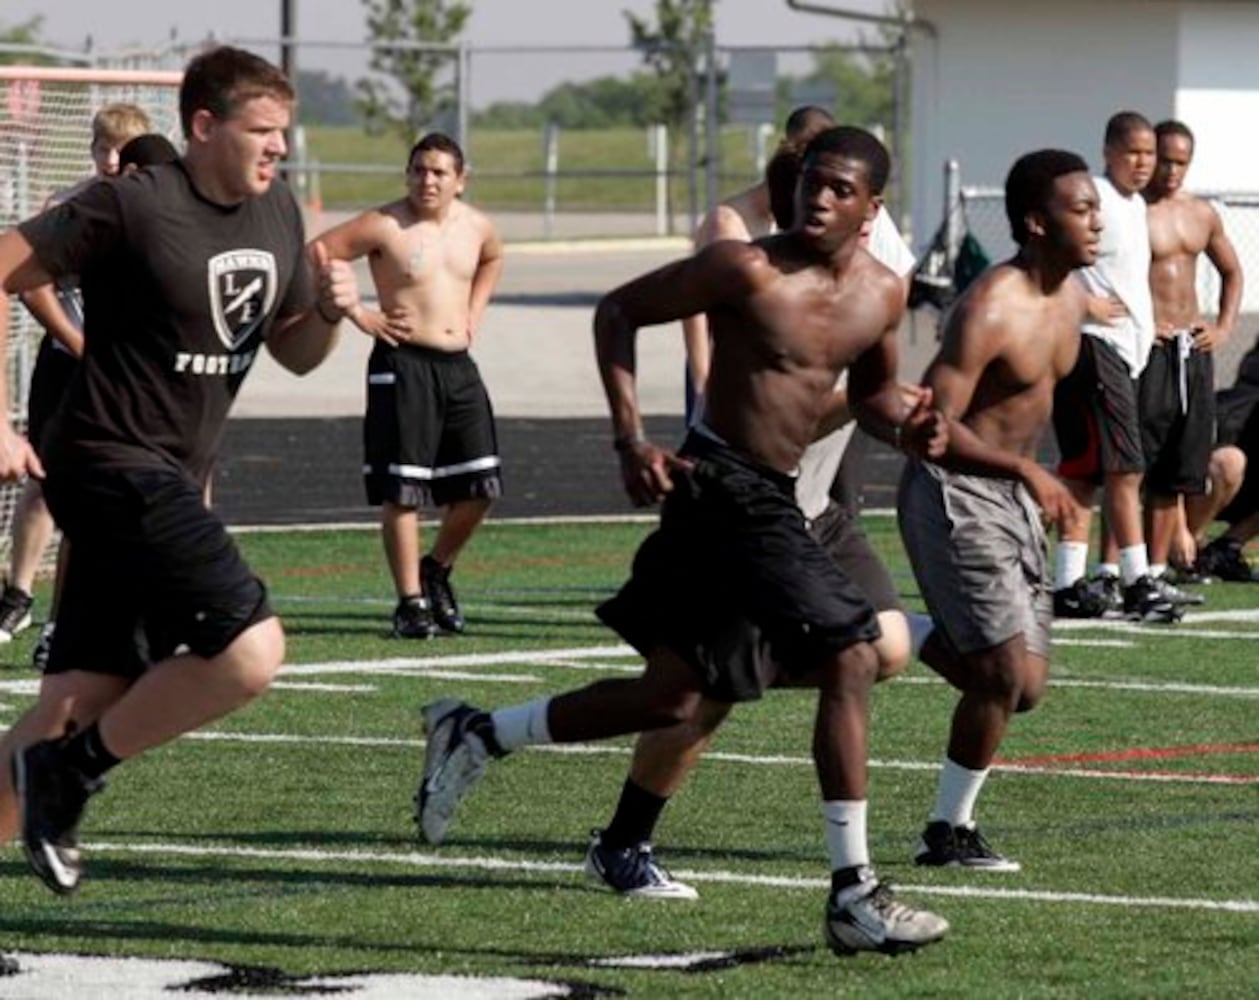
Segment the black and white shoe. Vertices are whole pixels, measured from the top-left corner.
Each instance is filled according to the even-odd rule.
[[[443,566],[430,556],[426,556],[421,559],[420,570],[422,588],[431,608],[433,620],[439,628],[446,632],[463,633],[466,626],[450,582],[451,568]]]
[[[844,956],[866,951],[894,954],[915,950],[941,940],[951,927],[945,919],[927,911],[914,909],[896,899],[889,884],[877,880],[870,869],[863,867],[836,873],[835,880],[841,884],[828,895],[824,924],[824,938],[834,954]]]
[[[929,822],[920,837],[914,856],[915,863],[922,866],[941,867],[957,867],[994,872],[1017,872],[1021,870],[1021,864],[1004,856],[992,848],[976,826],[953,826],[945,820]]]
[[[444,699],[425,706],[422,710],[423,727],[426,734],[425,762],[420,786],[413,800],[413,815],[424,840],[437,845],[443,840],[458,803],[481,778],[492,755],[481,738],[470,728],[470,723],[481,713],[470,705],[453,699]]]
[[[42,673],[46,671],[51,653],[52,644],[56,622],[51,620],[44,623],[40,630],[38,638],[32,652],[32,666],[38,671]]]
[[[1053,595],[1053,613],[1055,617],[1071,619],[1089,619],[1102,617],[1108,607],[1105,595],[1092,585],[1085,578],[1081,577],[1068,587],[1057,589]]]
[[[1202,548],[1195,563],[1195,569],[1200,573],[1229,582],[1256,582],[1259,578],[1245,557],[1243,545],[1226,536],[1221,536]]]
[[[82,875],[82,861],[78,843],[78,825],[89,798],[104,787],[104,780],[87,778],[63,762],[59,741],[44,740],[16,751],[11,759],[12,777],[20,814],[20,830],[25,854],[32,869],[49,888],[60,894],[68,894],[76,890]]]
[[[422,597],[409,597],[401,599],[393,614],[393,626],[392,635],[396,638],[425,640],[436,636],[438,630],[428,603]]]
[[[1164,597],[1174,604],[1182,606],[1194,606],[1206,604],[1205,595],[1183,589],[1175,583],[1165,573],[1153,579]]]
[[[1146,622],[1174,623],[1180,621],[1184,612],[1184,606],[1176,603],[1165,593],[1163,587],[1151,576],[1143,574],[1123,589],[1124,616],[1130,620]]]
[[[651,844],[647,842],[624,848],[609,847],[602,843],[602,830],[594,830],[585,861],[585,870],[589,877],[622,895],[635,898],[696,900],[699,894],[692,886],[676,880],[655,860]]]
[[[8,643],[32,624],[31,610],[33,606],[33,596],[17,587],[6,584],[0,596],[0,643]]]

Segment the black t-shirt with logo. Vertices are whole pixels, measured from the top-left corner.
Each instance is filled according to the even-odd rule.
[[[276,181],[266,193],[230,207],[212,203],[197,193],[182,162],[140,170],[120,179],[96,183],[70,200],[19,226],[40,261],[53,276],[78,273],[84,300],[85,355],[59,419],[49,437],[46,462],[136,467],[177,466],[199,482],[205,477],[218,449],[228,410],[276,317],[292,316],[314,306],[314,279],[305,257],[301,214],[289,190]]]

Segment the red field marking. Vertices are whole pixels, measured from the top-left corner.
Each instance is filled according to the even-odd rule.
[[[1259,742],[1247,744],[1195,745],[1160,748],[1137,748],[1122,750],[1076,754],[1044,755],[1014,759],[1006,758],[993,761],[1008,766],[1043,766],[1055,764],[1066,764],[1103,763],[1134,760],[1161,760],[1218,754],[1259,753]]]
[[[340,565],[327,565],[308,567],[291,567],[276,571],[273,575],[285,577],[318,577],[345,574],[362,573],[376,568],[375,564],[371,565],[359,564],[344,564]]]

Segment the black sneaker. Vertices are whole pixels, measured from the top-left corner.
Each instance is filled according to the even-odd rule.
[[[55,630],[55,621],[47,621],[41,628],[39,636],[32,653],[32,666],[41,673],[45,672],[50,658],[53,638]]]
[[[1157,581],[1147,574],[1140,577],[1124,588],[1123,595],[1125,617],[1134,621],[1176,623],[1183,617],[1183,606],[1177,604],[1166,595]]]
[[[947,920],[927,911],[914,909],[896,900],[889,885],[876,879],[871,869],[863,867],[835,873],[836,878],[850,884],[833,889],[828,896],[824,925],[825,940],[834,954],[844,956],[866,951],[894,954],[911,951],[941,940],[950,928]]]
[[[914,857],[915,863],[922,866],[943,867],[957,867],[996,872],[1016,872],[1022,870],[1019,863],[1004,856],[992,849],[976,826],[952,826],[945,820],[929,822],[921,835]]]
[[[1118,618],[1123,616],[1123,599],[1121,582],[1118,575],[1110,573],[1099,573],[1089,580],[1089,588],[1094,594],[1098,595],[1103,605],[1102,617],[1109,618]]]
[[[1230,582],[1255,582],[1257,578],[1254,571],[1243,553],[1243,546],[1225,535],[1209,543],[1199,553],[1195,567],[1199,572]]]
[[[594,830],[585,861],[585,870],[590,878],[625,896],[639,898],[696,900],[699,894],[693,887],[672,878],[655,860],[650,842],[623,848],[608,847],[602,843],[602,830]]]
[[[438,627],[447,632],[464,633],[465,623],[449,580],[452,569],[443,566],[430,556],[426,556],[421,559],[420,570],[422,587],[432,609],[432,616]]]
[[[1085,578],[1081,577],[1068,587],[1056,590],[1053,595],[1053,612],[1055,617],[1077,619],[1101,618],[1107,609],[1106,597],[1090,584]]]
[[[402,599],[396,607],[393,617],[393,636],[397,638],[416,639],[427,639],[435,637],[438,630],[427,602],[423,598],[411,597]]]
[[[88,799],[105,787],[102,779],[89,779],[63,763],[58,742],[46,739],[16,751],[11,759],[11,772],[20,815],[21,835],[25,853],[31,868],[50,889],[59,894],[69,894],[77,889],[82,873],[82,863],[78,843],[78,825]]]
[[[1201,605],[1206,603],[1205,595],[1183,590],[1164,574],[1154,578],[1164,597],[1176,605],[1189,606]]]
[[[14,586],[6,584],[0,598],[0,643],[10,643],[15,636],[30,626],[32,622],[31,611],[33,604],[32,595]]]

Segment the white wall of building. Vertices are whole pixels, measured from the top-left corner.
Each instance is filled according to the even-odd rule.
[[[1100,173],[1103,131],[1107,118],[1118,109],[1140,110],[1154,121],[1180,111],[1176,101],[1177,68],[1182,54],[1181,3],[1171,0],[1059,0],[1051,5],[1000,0],[914,0],[915,15],[935,28],[920,27],[913,32],[914,85],[912,117],[914,243],[921,249],[935,231],[943,206],[943,163],[950,158],[961,162],[963,184],[1001,185],[1013,160],[1025,151],[1052,146],[1077,151]],[[1207,47],[1214,20],[1203,18],[1189,34]],[[1210,6],[1259,12],[1259,5],[1219,3]],[[1259,67],[1259,47],[1251,49],[1251,62]]]
[[[1259,3],[1188,3],[1181,12],[1178,51],[1179,75],[1174,114],[1194,130],[1196,141],[1195,159],[1189,175],[1190,186],[1200,190],[1253,192],[1259,189],[1259,66]]]

